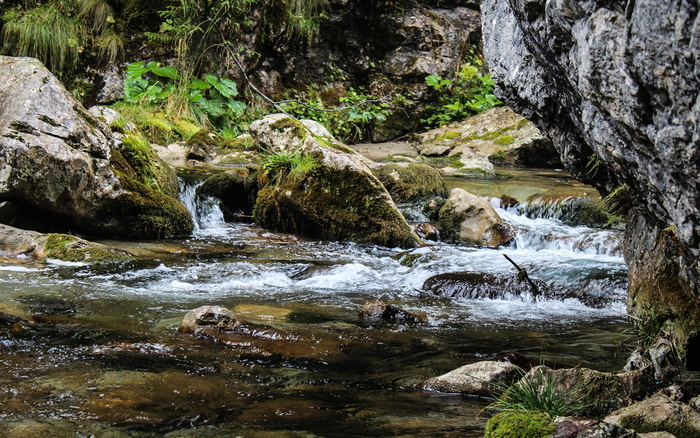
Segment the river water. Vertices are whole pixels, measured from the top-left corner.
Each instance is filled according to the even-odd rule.
[[[55,262],[41,263],[7,259],[0,262],[0,311],[34,319],[34,325],[0,334],[0,432],[1,436],[192,437],[260,437],[481,436],[489,400],[419,390],[420,381],[466,364],[516,351],[536,362],[557,366],[588,366],[604,371],[620,371],[627,356],[626,344],[633,342],[625,310],[626,268],[621,256],[621,231],[566,226],[558,217],[560,199],[595,195],[593,190],[556,171],[500,171],[497,179],[449,179],[450,187],[462,187],[488,199],[505,194],[518,198],[523,205],[496,211],[518,231],[515,246],[499,250],[475,249],[440,242],[410,251],[349,243],[321,242],[263,230],[251,224],[226,223],[214,202],[194,198],[192,185],[182,195],[197,221],[197,228],[190,238],[145,242],[102,242],[129,250],[144,259],[119,266],[90,266]],[[477,272],[505,276],[516,274],[503,252],[552,288],[555,297],[534,299],[524,288],[495,299],[466,300],[436,297],[422,290],[423,281],[434,275],[451,272]],[[186,311],[204,305],[221,305],[258,327],[236,341],[218,342],[177,333],[177,328]],[[363,320],[357,315],[366,300],[380,299],[426,317],[425,324],[405,325]]]

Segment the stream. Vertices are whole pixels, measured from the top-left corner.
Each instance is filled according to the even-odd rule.
[[[572,180],[565,172],[499,169],[496,179],[450,178],[447,183],[492,200],[502,218],[518,230],[515,246],[494,250],[439,243],[411,250],[345,243],[312,241],[296,236],[269,232],[251,224],[226,222],[214,201],[194,198],[194,184],[187,184],[182,196],[198,225],[189,238],[143,242],[101,241],[145,258],[122,265],[91,266],[50,261],[42,263],[10,259],[0,259],[0,312],[33,318],[35,324],[0,334],[0,436],[102,437],[287,437],[482,436],[489,400],[420,390],[420,382],[458,367],[515,351],[537,362],[555,366],[583,366],[605,371],[619,371],[626,361],[633,338],[630,323],[625,316],[626,270],[621,251],[622,231],[565,225],[558,212],[562,200],[595,195],[595,190]],[[424,281],[435,274],[466,271],[515,276],[515,268],[503,257],[505,253],[554,290],[574,293],[535,301],[526,289],[495,299],[450,299],[433,296],[421,289]],[[236,342],[218,342],[176,332],[185,312],[203,305],[221,305],[260,329]],[[380,299],[427,318],[426,324],[406,325],[364,320],[357,316],[365,301]],[[494,199],[506,193],[523,204],[503,210]],[[420,211],[406,209],[407,217],[420,216]]]

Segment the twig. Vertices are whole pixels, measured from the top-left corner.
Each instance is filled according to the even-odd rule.
[[[517,277],[519,281],[526,280],[530,286],[531,290],[534,297],[540,296],[541,292],[538,287],[529,277],[526,270],[522,268],[511,259],[507,254],[502,254],[518,271]]]

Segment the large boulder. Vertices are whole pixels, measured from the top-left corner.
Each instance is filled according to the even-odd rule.
[[[700,336],[700,263],[700,177],[700,135],[698,91],[700,87],[697,62],[700,57],[698,33],[700,26],[697,4],[686,0],[645,0],[630,2],[519,0],[484,0],[482,4],[484,49],[500,97],[517,112],[531,120],[552,140],[568,170],[579,180],[593,184],[604,196],[620,188],[629,189],[629,199],[637,208],[624,207],[634,217],[627,229],[626,257],[630,270],[629,311],[642,320],[652,320],[658,327],[666,323],[690,369],[700,369]],[[662,258],[658,264],[648,259],[649,247]]]
[[[259,225],[278,231],[294,233],[314,238],[333,240],[345,240],[389,246],[412,247],[418,244],[419,240],[397,208],[388,192],[363,161],[363,157],[348,147],[337,142],[317,127],[311,130],[303,123],[283,114],[273,114],[251,124],[250,130],[254,138],[272,152],[269,160],[263,163],[263,170],[259,179],[261,183],[253,213],[254,219]]]
[[[496,248],[512,241],[514,237],[514,232],[511,226],[503,221],[491,205],[486,201],[460,188],[456,188],[451,191],[448,199],[439,211],[438,219],[444,240],[459,241],[471,246]]]
[[[141,238],[149,238],[187,234],[192,230],[193,224],[189,214],[181,202],[113,169],[115,141],[108,127],[87,112],[40,62],[32,58],[0,57],[0,172],[0,198],[18,206],[28,215],[37,218],[51,218],[50,222],[65,222],[66,228],[82,230],[100,235]]]

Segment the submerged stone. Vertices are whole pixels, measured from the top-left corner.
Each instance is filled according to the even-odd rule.
[[[363,318],[384,320],[393,323],[422,323],[426,322],[425,316],[412,313],[398,307],[388,304],[380,300],[375,301],[367,301],[358,315]]]

